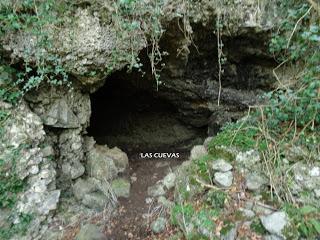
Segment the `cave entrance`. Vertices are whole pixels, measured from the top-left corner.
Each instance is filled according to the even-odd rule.
[[[142,152],[183,152],[189,150],[193,145],[201,143],[206,136],[207,127],[197,128],[186,124],[179,120],[177,109],[168,101],[160,97],[155,89],[154,82],[147,78],[142,76],[140,72],[127,73],[126,71],[119,71],[107,78],[104,86],[91,95],[92,114],[88,131],[89,135],[93,136],[98,144],[106,144],[110,147],[118,147],[130,154]]]

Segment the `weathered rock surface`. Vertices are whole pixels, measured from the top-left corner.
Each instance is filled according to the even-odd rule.
[[[233,166],[229,163],[222,159],[217,159],[219,160],[214,160],[211,165],[212,170],[215,171],[223,172],[227,172],[233,169]]]
[[[224,187],[230,187],[232,184],[233,180],[233,176],[232,172],[228,171],[230,172],[216,172],[214,175],[214,181],[219,185],[217,186]]]
[[[121,178],[117,179],[116,179],[111,182],[111,186],[114,193],[117,197],[123,197],[128,198],[130,194],[130,182],[128,180]]]
[[[116,177],[119,171],[114,162],[112,158],[107,155],[107,153],[109,150],[108,146],[95,145],[94,148],[87,152],[87,171],[89,175],[93,177],[103,181],[107,181],[112,179]]]
[[[152,186],[148,187],[148,190],[147,191],[149,196],[156,197],[163,195],[166,193],[164,189],[164,186],[160,183],[158,183]]]
[[[249,190],[254,191],[261,190],[262,187],[268,183],[267,179],[264,177],[262,173],[252,172],[246,176],[246,186]]]
[[[76,236],[75,240],[104,240],[108,239],[106,237],[96,225],[92,224],[87,224],[83,226],[82,226],[79,232]]]
[[[288,223],[288,218],[285,212],[276,212],[266,216],[261,216],[260,218],[261,222],[264,227],[269,233],[274,234],[278,236],[282,236],[282,232],[285,227]]]
[[[60,196],[60,190],[56,189],[55,181],[56,177],[55,167],[53,162],[43,155],[41,144],[44,144],[45,136],[41,119],[31,111],[25,102],[21,102],[13,112],[15,117],[8,120],[4,126],[0,147],[0,158],[5,160],[4,164],[13,164],[15,161],[16,174],[27,183],[24,189],[18,196],[17,204],[12,213],[14,218],[13,221],[15,224],[19,223],[19,214],[29,214],[35,216],[28,230],[29,235],[37,236],[41,227],[41,223],[44,221],[51,211],[56,209]],[[15,150],[17,155],[13,154]],[[25,146],[31,143],[28,147]]]
[[[164,231],[166,226],[166,219],[162,217],[157,218],[155,221],[154,220],[151,224],[151,228],[153,232],[157,234],[158,233],[160,233]]]
[[[203,145],[197,145],[193,147],[190,153],[190,155],[189,159],[192,160],[198,159],[208,154],[208,153],[206,149]]]

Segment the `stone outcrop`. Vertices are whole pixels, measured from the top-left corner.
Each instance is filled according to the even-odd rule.
[[[32,222],[28,231],[29,236],[33,239],[37,239],[42,222],[46,220],[50,211],[55,210],[59,201],[60,195],[60,190],[56,188],[56,175],[55,164],[51,159],[53,151],[50,145],[42,147],[45,143],[45,134],[42,121],[38,116],[31,111],[25,102],[21,102],[11,113],[15,117],[9,119],[5,124],[0,147],[0,159],[7,161],[3,164],[9,164],[12,168],[16,168],[16,173],[20,179],[25,181],[26,185],[24,189],[18,196],[18,201],[15,209],[10,214],[14,217],[13,224],[20,224],[19,214],[27,214],[33,216]]]

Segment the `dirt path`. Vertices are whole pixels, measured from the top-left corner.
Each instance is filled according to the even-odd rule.
[[[148,220],[147,215],[150,211],[149,204],[145,202],[148,197],[147,191],[148,187],[154,185],[157,181],[161,179],[173,168],[181,164],[185,157],[180,157],[179,160],[171,159],[153,159],[143,160],[136,155],[131,157],[130,168],[127,174],[131,181],[130,197],[128,199],[122,198],[119,199],[119,206],[115,216],[111,221],[109,225],[105,227],[105,232],[107,236],[107,239],[114,240],[122,240],[133,239],[137,240],[142,239],[148,239],[152,234],[147,224]]]

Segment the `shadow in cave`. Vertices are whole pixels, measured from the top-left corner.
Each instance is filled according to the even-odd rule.
[[[178,120],[178,113],[174,106],[164,99],[158,96],[150,79],[144,78],[138,73],[131,73],[129,74],[125,71],[119,71],[108,77],[104,86],[91,95],[92,114],[88,133],[95,138],[98,144],[106,144],[110,147],[119,147],[130,154],[141,152],[178,151],[182,152],[188,150],[193,145],[202,142],[205,137],[207,131],[206,127],[200,128],[196,128],[185,124]]]

